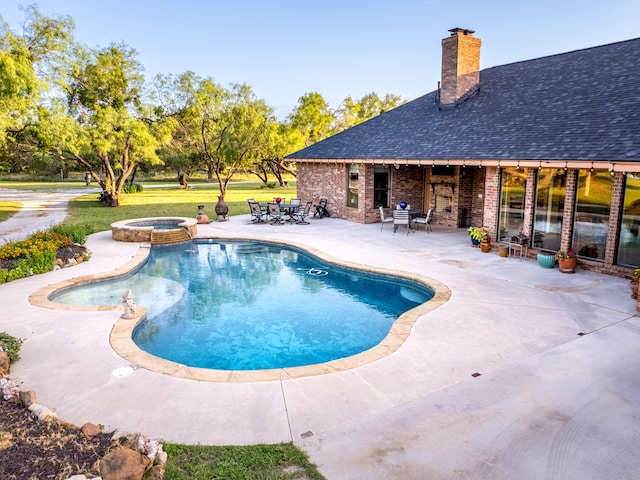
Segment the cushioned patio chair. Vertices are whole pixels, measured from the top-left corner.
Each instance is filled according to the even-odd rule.
[[[268,216],[268,220],[270,220],[272,225],[281,225],[284,223],[283,212],[278,203],[269,203],[267,212]]]
[[[250,211],[252,218],[252,222],[257,223],[264,223],[266,215],[266,211],[262,208],[260,206],[257,202],[253,201],[254,202],[249,202]]]
[[[308,201],[304,207],[298,207],[293,213],[293,217],[296,223],[296,224],[305,225],[310,223],[305,218],[310,214],[313,203],[314,202]]]

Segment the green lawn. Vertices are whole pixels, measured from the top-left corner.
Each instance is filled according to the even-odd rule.
[[[0,201],[0,222],[5,221],[20,210],[22,206],[21,202],[9,201]]]
[[[142,192],[122,195],[120,208],[109,208],[96,201],[97,194],[84,195],[69,203],[69,216],[65,223],[91,225],[94,231],[109,230],[112,222],[127,219],[158,216],[177,216],[195,218],[198,213],[198,205],[205,205],[205,212],[212,221],[216,219],[215,208],[219,193],[217,184],[197,184],[186,190],[177,188],[176,184],[162,184],[153,188],[145,188]],[[272,201],[274,197],[291,198],[296,196],[295,181],[291,181],[289,187],[277,188],[264,188],[262,182],[244,182],[229,185],[225,198],[231,216],[249,213],[247,198],[253,198],[259,201]]]

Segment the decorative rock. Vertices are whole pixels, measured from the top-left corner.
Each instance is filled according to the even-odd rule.
[[[160,450],[157,455],[156,462],[158,464],[166,464],[168,459],[168,454],[162,450],[162,445],[160,445]]]
[[[71,258],[67,260],[67,266],[74,266],[78,263],[76,259],[72,258]]]
[[[81,474],[77,475],[73,475],[73,476],[68,478],[67,480],[87,480],[87,477],[84,475]]]
[[[9,400],[18,397],[19,393],[19,389],[11,379],[7,376],[3,376],[0,380],[0,391],[4,400]]]
[[[150,479],[153,480],[164,480],[165,468],[164,464],[159,464],[154,466],[150,469]]]
[[[99,462],[99,470],[103,480],[141,480],[150,462],[149,458],[142,454],[130,449],[121,449],[110,452]]]
[[[22,404],[26,408],[30,407],[32,404],[36,402],[36,393],[33,389],[28,391],[20,391],[19,394],[19,399]]]
[[[81,430],[85,436],[86,440],[90,440],[94,437],[102,433],[102,430],[96,425],[92,423],[88,422],[81,427]]]
[[[27,409],[32,412],[36,415],[39,420],[53,419],[57,419],[59,417],[53,411],[48,408],[36,403],[32,403]]]
[[[8,375],[10,371],[10,361],[8,353],[4,351],[0,351],[0,376]]]

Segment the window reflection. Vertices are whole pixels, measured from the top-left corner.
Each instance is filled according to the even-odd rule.
[[[347,197],[347,206],[349,207],[358,208],[358,188],[359,168],[359,164],[350,164],[348,167],[348,174]]]
[[[564,203],[566,192],[566,171],[563,169],[554,169],[546,168],[538,170],[538,175],[536,191],[536,203],[533,233],[533,246],[546,250],[556,251],[560,249],[563,218]]]
[[[499,220],[499,240],[509,239],[523,230],[526,181],[527,176],[526,171],[511,167],[502,168],[501,183],[500,211]]]
[[[619,237],[617,264],[636,267],[640,266],[640,237],[639,233],[640,221],[640,174],[627,174],[625,184],[624,204]]]
[[[614,177],[607,171],[600,171],[580,170],[578,174],[577,196],[575,217],[573,233],[573,247],[579,256],[600,260],[604,259],[607,242],[609,223],[610,205],[613,188]]]

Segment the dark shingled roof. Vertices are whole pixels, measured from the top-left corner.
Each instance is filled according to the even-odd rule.
[[[486,69],[480,73],[480,91],[453,109],[439,111],[435,91],[290,155],[287,159],[425,159],[430,160],[463,159],[629,161],[640,161],[640,38]]]

